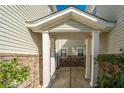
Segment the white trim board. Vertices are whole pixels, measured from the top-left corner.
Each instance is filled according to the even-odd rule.
[[[72,18],[76,20],[76,18],[78,22],[79,21],[88,26],[93,28],[94,29],[104,29],[102,30],[111,28],[116,24],[114,23],[108,22],[99,18],[96,17],[87,13],[77,9],[73,7],[70,7],[64,10],[48,16],[43,18],[43,19],[37,21],[32,23],[26,23],[26,26],[31,29],[34,30],[39,29],[44,26],[48,26],[51,25],[61,19],[62,20],[68,17]]]

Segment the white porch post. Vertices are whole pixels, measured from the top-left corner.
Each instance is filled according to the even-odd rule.
[[[43,86],[41,87],[47,88],[45,87],[49,87],[50,83],[50,77],[51,79],[50,70],[50,39],[49,32],[44,32],[42,33],[43,47]]]
[[[98,73],[98,64],[96,64],[94,58],[97,57],[98,53],[99,55],[99,32],[92,32],[92,58],[91,71],[91,82],[90,83],[91,87],[95,87],[96,85]]]
[[[86,68],[85,77],[86,79],[90,79],[91,73],[91,38],[87,38],[86,41]]]
[[[52,79],[55,79],[55,72],[56,68],[55,55],[55,39],[53,38],[51,38],[51,75]]]
[[[59,63],[60,65],[59,60],[59,39],[56,39],[55,46],[56,58],[56,68],[59,68]]]

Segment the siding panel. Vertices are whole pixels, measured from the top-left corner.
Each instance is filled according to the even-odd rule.
[[[111,6],[110,4],[109,6],[105,5],[107,6],[98,6],[96,7],[97,15],[108,20],[113,21],[117,21],[116,26],[109,32],[105,35],[106,39],[105,40],[106,44],[105,48],[106,47],[104,51],[107,51],[107,53],[119,53],[120,48],[123,48],[124,50],[124,6],[122,5],[113,6],[115,5]]]
[[[60,28],[69,28],[76,29],[89,30],[93,30],[91,27],[87,26],[86,25],[72,19],[70,19],[66,21],[55,26],[52,30]]]
[[[41,34],[30,32],[32,31],[28,30],[26,26],[25,25],[25,21],[30,21],[35,20],[48,14],[48,7],[44,5],[39,6],[27,5],[21,5],[17,6],[6,5],[8,6],[1,5],[0,8],[0,53],[11,53],[21,53],[36,54],[41,53],[42,47],[42,38]]]

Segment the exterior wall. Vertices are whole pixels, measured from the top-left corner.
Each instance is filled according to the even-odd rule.
[[[27,81],[23,82],[23,83],[16,86],[17,87],[24,88],[28,87],[26,88],[33,87],[31,88],[36,87],[34,88],[39,87],[43,86],[42,85],[42,60],[41,56],[36,55],[24,54],[8,54],[10,53],[2,54],[0,52],[0,60],[5,61],[3,62],[10,61],[12,58],[17,57],[19,59],[19,63],[21,66],[25,66],[29,67],[29,75]]]
[[[104,34],[105,40],[104,38],[104,42],[106,42],[106,43],[105,47],[103,51],[106,51],[106,53],[119,53],[120,48],[124,48],[124,29],[123,24],[124,26],[124,19],[123,21],[124,17],[124,6],[122,5],[123,6],[117,5],[118,6],[112,5],[114,6],[109,5],[103,6],[99,5],[101,6],[96,6],[96,15],[100,16],[101,17],[110,21],[116,21],[116,26],[106,34]]]
[[[58,39],[59,51],[60,54],[60,50],[63,48],[68,48],[68,55],[76,55],[77,54],[76,49],[76,48],[81,47],[85,48],[85,45],[83,40],[78,40],[64,39]]]
[[[38,4],[37,6],[31,5],[23,5],[13,6],[9,5],[5,6],[1,5],[0,8],[0,60],[5,60],[3,61],[9,60],[14,57],[18,57],[20,61],[20,63],[30,67],[30,74],[28,80],[22,84],[21,84],[16,87],[41,87],[42,83],[42,58],[41,60],[42,54],[42,38],[41,34],[37,33],[34,33],[28,29],[27,28],[25,25],[25,21],[30,21],[35,20],[44,16],[48,14],[48,7],[43,5],[39,6]]]
[[[85,67],[85,62],[86,64],[85,60],[86,61],[85,57],[83,58],[78,57],[74,55],[70,55],[66,58],[60,58],[60,67],[81,67],[81,66]]]
[[[85,43],[83,39],[57,39],[56,42],[56,50],[58,47],[58,51],[57,51],[59,54],[60,55],[62,47],[63,48],[67,48],[68,50],[68,55],[67,53],[68,57],[66,58],[61,58],[60,56],[60,66],[63,67],[72,67],[81,66],[85,66],[85,55],[83,58],[77,57],[77,48],[80,47],[84,48],[84,56],[85,54]]]
[[[32,14],[31,18],[32,16],[31,20],[35,20],[39,18],[43,17],[49,14],[48,10],[48,6],[46,5],[30,5],[30,6],[32,10],[32,12],[31,16]]]
[[[25,25],[25,21],[30,21],[34,20],[38,18],[40,18],[48,14],[48,11],[47,6],[37,6],[20,5],[16,6],[0,6],[0,24],[0,53],[15,53],[32,54],[38,54],[39,50],[41,54],[41,35],[39,34],[34,33],[27,29],[27,27]]]
[[[106,35],[108,33],[101,33],[100,35],[99,48],[99,53],[101,54],[105,54],[107,52],[106,47],[107,42],[106,38],[107,40]]]
[[[63,22],[53,27],[54,28],[50,30],[58,29],[59,27],[59,29],[64,28],[78,29],[85,30],[91,30],[92,28],[79,22],[74,20],[75,19],[70,19],[68,20]]]

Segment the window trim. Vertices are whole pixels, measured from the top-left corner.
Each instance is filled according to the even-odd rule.
[[[63,47],[65,48],[61,48],[60,51],[60,58],[67,58],[68,56],[68,47]],[[66,49],[67,51],[66,52],[67,56],[66,57],[62,57],[61,55],[61,51],[62,49]]]
[[[76,50],[76,56],[79,58],[83,58],[84,57],[84,53],[85,49],[84,47],[77,47]],[[83,56],[81,57],[82,56],[78,56],[78,49],[83,49]]]

